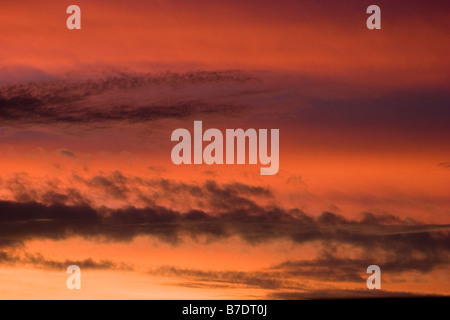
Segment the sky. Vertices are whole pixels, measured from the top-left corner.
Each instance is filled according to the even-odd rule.
[[[0,299],[291,299],[450,296],[449,275],[450,249],[450,110],[449,13],[445,1],[376,1],[381,9],[381,30],[366,29],[368,1],[201,1],[126,1],[75,1],[81,9],[81,30],[66,29],[67,7],[75,3],[64,1],[2,1],[0,5],[0,266]],[[280,129],[280,171],[274,176],[260,176],[260,165],[176,165],[171,162],[172,132],[179,127],[193,132],[194,121],[203,121],[203,129]],[[82,273],[82,290],[67,290],[66,267],[78,264]],[[368,265],[381,266],[382,290],[367,290]]]

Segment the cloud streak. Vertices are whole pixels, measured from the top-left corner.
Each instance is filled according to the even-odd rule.
[[[348,244],[366,249],[374,250],[378,248],[397,254],[401,254],[417,252],[430,254],[432,253],[448,255],[450,246],[450,225],[445,224],[425,225],[407,220],[401,220],[393,216],[378,216],[371,213],[365,213],[360,220],[354,220],[329,212],[325,212],[316,217],[308,215],[296,209],[286,210],[277,207],[269,208],[260,207],[254,203],[250,207],[244,202],[244,209],[230,208],[221,213],[196,210],[182,212],[159,206],[140,208],[131,207],[122,209],[92,208],[87,205],[71,206],[61,204],[45,205],[35,202],[23,203],[4,201],[0,203],[0,230],[3,238],[22,240],[37,238],[64,239],[73,235],[79,235],[89,238],[103,237],[115,241],[129,241],[140,235],[151,235],[174,244],[182,240],[185,235],[193,238],[204,237],[213,240],[238,236],[246,242],[256,244],[284,238],[295,243],[306,243],[316,241],[331,244],[335,243]]]
[[[183,118],[193,115],[208,114],[220,112],[237,112],[244,107],[230,104],[213,103],[201,98],[201,93],[197,97],[177,99],[170,101],[166,98],[158,98],[156,92],[160,90],[171,92],[187,86],[194,87],[216,86],[230,84],[242,84],[255,79],[252,75],[237,71],[199,71],[184,73],[164,73],[159,75],[141,74],[129,74],[121,73],[102,78],[83,80],[60,80],[41,82],[32,82],[28,84],[17,84],[0,87],[0,120],[12,122],[35,123],[47,124],[52,123],[83,124],[100,122],[125,121],[134,123],[154,121],[160,119]],[[123,103],[117,102],[129,96],[129,92],[133,92],[141,97],[136,104]]]
[[[134,268],[124,263],[117,263],[107,259],[96,261],[90,258],[82,260],[68,260],[60,261],[47,259],[41,254],[33,254],[25,253],[24,257],[16,254],[12,254],[6,251],[0,251],[0,264],[8,264],[12,265],[21,264],[31,265],[34,268],[41,268],[55,270],[66,270],[69,265],[76,265],[83,269],[92,270],[113,270],[130,271]]]

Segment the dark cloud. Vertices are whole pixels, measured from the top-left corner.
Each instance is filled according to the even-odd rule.
[[[124,263],[117,263],[109,260],[105,260],[95,261],[91,258],[83,260],[71,260],[59,261],[51,260],[44,258],[42,255],[38,254],[36,255],[27,255],[25,259],[21,259],[21,262],[33,265],[35,267],[40,267],[49,269],[62,270],[66,270],[68,266],[73,265],[79,266],[81,269],[100,270],[124,270],[131,271],[132,267]]]
[[[304,277],[310,279],[326,281],[351,282],[363,283],[365,281],[362,273],[369,265],[373,264],[369,258],[365,259],[346,259],[329,256],[311,260],[286,261],[274,267],[273,270],[279,271],[286,277]]]
[[[324,254],[320,258],[312,260],[306,260],[286,261],[272,268],[281,273],[286,277],[304,277],[310,279],[323,281],[363,283],[367,277],[365,272],[367,267],[374,264],[379,266],[383,273],[391,275],[401,275],[406,272],[414,272],[427,273],[437,266],[447,266],[450,262],[450,252],[444,252],[440,253],[432,250],[430,253],[423,253],[418,257],[410,253],[403,254],[396,252],[395,254],[389,253],[386,256],[369,252],[361,255],[359,258],[343,258],[328,254]]]
[[[111,178],[110,179],[102,176],[97,176],[90,179],[86,181],[86,184],[91,187],[103,189],[103,191],[111,196],[116,199],[126,199],[127,197],[126,193],[130,191],[129,190],[126,185],[121,179],[122,177],[116,175]]]
[[[26,123],[38,123],[42,124],[57,123],[83,124],[97,122],[119,121],[142,122],[171,118],[183,118],[191,115],[221,112],[235,112],[242,110],[242,106],[234,106],[230,104],[224,104],[208,102],[198,98],[187,98],[162,102],[156,102],[155,98],[143,97],[135,104],[121,103],[117,102],[117,94],[126,90],[138,89],[152,91],[164,88],[177,88],[189,85],[214,85],[230,83],[244,83],[253,79],[253,76],[238,71],[200,72],[176,73],[166,73],[157,75],[143,74],[129,74],[121,73],[101,78],[75,81],[61,80],[4,86],[0,88],[0,120]],[[170,99],[170,94],[166,97]]]
[[[11,257],[7,252],[1,251],[0,252],[0,264],[2,264],[15,262],[18,260],[14,257]]]
[[[34,201],[39,198],[38,191],[31,187],[30,180],[29,176],[25,173],[17,174],[7,179],[3,184],[5,189],[9,190],[13,195],[16,201],[21,202],[25,202]]]
[[[140,207],[147,206],[154,206],[159,202],[177,208],[177,204],[181,204],[183,208],[198,209],[209,211],[221,212],[228,211],[234,208],[251,208],[256,206],[256,202],[261,206],[275,201],[271,190],[266,187],[248,185],[240,183],[217,184],[214,180],[210,180],[200,185],[180,182],[164,179],[148,179],[135,176],[125,176],[119,171],[115,171],[107,175],[98,175],[86,178],[76,174],[72,175],[70,185],[61,186],[59,181],[43,181],[39,184],[26,174],[17,174],[0,180],[0,185],[4,190],[8,190],[17,202],[39,202],[45,204],[87,205],[92,206],[100,199],[119,201],[123,207],[130,206]]]
[[[160,206],[141,208],[132,207],[121,209],[93,208],[87,205],[72,206],[57,204],[47,206],[35,202],[23,203],[3,201],[0,204],[0,230],[3,238],[23,240],[35,237],[58,239],[74,235],[79,235],[90,238],[103,237],[118,241],[130,240],[139,235],[152,235],[173,243],[179,242],[184,234],[193,238],[206,237],[211,240],[238,236],[247,242],[255,244],[280,239],[288,239],[296,243],[319,241],[326,244],[348,244],[370,250],[382,249],[402,256],[415,253],[440,254],[448,256],[450,245],[449,225],[425,225],[393,217],[379,216],[367,212],[360,220],[353,220],[331,213],[324,213],[316,217],[307,215],[299,210],[284,210],[280,208],[263,208],[253,203],[249,205],[243,201],[243,210],[233,206],[230,210],[219,213],[196,210],[191,210],[184,213]]]
[[[233,208],[251,208],[256,206],[255,199],[267,201],[273,200],[273,196],[272,192],[269,188],[258,186],[252,186],[240,183],[233,183],[218,185],[215,181],[211,180],[206,181],[203,185],[199,185],[179,182],[165,179],[148,179],[132,176],[124,176],[120,171],[116,171],[108,175],[101,175],[86,179],[77,175],[74,176],[75,181],[80,182],[86,186],[95,190],[103,192],[106,196],[118,200],[123,200],[135,204],[137,200],[143,200],[147,204],[152,204],[156,203],[160,200],[169,201],[173,203],[178,203],[181,199],[192,208],[203,208],[206,210],[213,210],[217,212],[227,211]],[[39,200],[38,196],[35,200]]]
[[[16,97],[10,100],[0,99],[0,118],[4,120],[22,121],[27,123],[64,123],[83,124],[95,122],[121,121],[138,122],[144,122],[170,118],[184,118],[192,115],[218,113],[227,111],[236,112],[243,107],[241,106],[211,104],[201,101],[194,100],[170,104],[159,104],[143,106],[134,106],[126,105],[114,106],[104,110],[92,108],[63,110],[65,109],[58,107],[50,108],[44,107],[45,103],[36,99],[28,97]]]
[[[64,190],[60,190],[56,191],[47,189],[39,194],[34,200],[39,199],[39,202],[46,204],[53,204],[66,205],[68,204],[82,206],[87,206],[91,205],[91,201],[84,196],[80,191],[73,188],[65,188]],[[39,193],[39,192],[33,189],[35,195]]]
[[[252,199],[252,197],[263,198],[272,198],[273,196],[271,191],[268,188],[251,186],[239,183],[227,184],[220,186],[214,181],[210,180],[205,183],[204,187],[200,189],[200,196],[204,198],[208,202],[209,206],[220,212],[230,210],[234,208],[245,209],[250,209],[258,207]]]
[[[7,248],[12,248],[21,247],[23,246],[23,242],[22,241],[12,240],[4,239],[0,239],[0,249]]]

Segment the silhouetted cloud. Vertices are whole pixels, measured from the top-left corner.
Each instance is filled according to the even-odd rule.
[[[135,104],[119,103],[117,97],[120,93],[125,94],[123,90],[144,89],[152,90],[156,87],[178,88],[188,85],[214,85],[230,83],[243,83],[252,80],[254,76],[238,71],[199,71],[180,74],[176,73],[165,73],[157,75],[119,73],[102,78],[82,80],[59,80],[4,86],[0,88],[0,118],[4,121],[18,121],[22,123],[37,123],[44,124],[57,123],[86,124],[96,122],[121,121],[138,122],[145,122],[168,118],[183,118],[191,115],[221,112],[237,112],[243,109],[241,105],[237,106],[230,104],[212,103],[197,97],[174,100],[167,99],[163,102],[156,98],[143,97]],[[104,98],[108,95],[112,98]]]
[[[378,248],[402,255],[415,252],[448,254],[450,246],[450,225],[425,225],[389,216],[378,216],[371,213],[365,213],[360,220],[353,220],[332,213],[326,212],[316,217],[310,216],[296,209],[287,211],[277,207],[269,208],[260,207],[254,203],[250,206],[243,201],[244,209],[232,208],[228,211],[208,213],[200,210],[191,210],[184,213],[160,206],[140,208],[109,209],[105,208],[95,209],[87,205],[81,206],[70,206],[59,204],[46,206],[35,202],[25,203],[2,201],[0,205],[0,230],[3,237],[9,239],[13,236],[17,239],[23,240],[34,237],[59,239],[74,235],[80,235],[88,238],[105,237],[111,240],[128,241],[139,235],[154,235],[165,241],[175,243],[181,240],[183,234],[195,239],[200,236],[205,236],[210,239],[219,239],[237,236],[250,243],[260,243],[280,239],[288,239],[296,243],[319,241],[326,243],[350,244],[357,247],[374,250]]]

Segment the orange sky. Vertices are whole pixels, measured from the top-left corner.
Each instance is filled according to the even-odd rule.
[[[438,5],[425,7],[417,0],[406,5],[383,3],[387,9],[383,13],[383,29],[378,32],[366,32],[364,11],[367,6],[362,2],[346,6],[330,1],[319,4],[309,1],[301,2],[287,1],[279,5],[269,1],[250,1],[243,4],[239,1],[207,3],[197,1],[180,1],[169,4],[165,1],[129,1],[127,7],[117,0],[104,3],[79,0],[78,4],[82,9],[83,22],[81,31],[69,32],[65,27],[67,2],[56,1],[37,4],[33,1],[3,1],[0,26],[2,30],[0,58],[2,67],[28,66],[51,72],[76,68],[105,66],[118,68],[129,67],[134,69],[213,68],[227,69],[242,68],[294,71],[317,75],[357,77],[363,77],[370,82],[374,81],[395,85],[403,82],[442,84],[444,79],[448,79],[448,63],[447,54],[449,50],[446,33],[448,26],[448,14]],[[396,73],[395,80],[388,76],[391,71]]]

